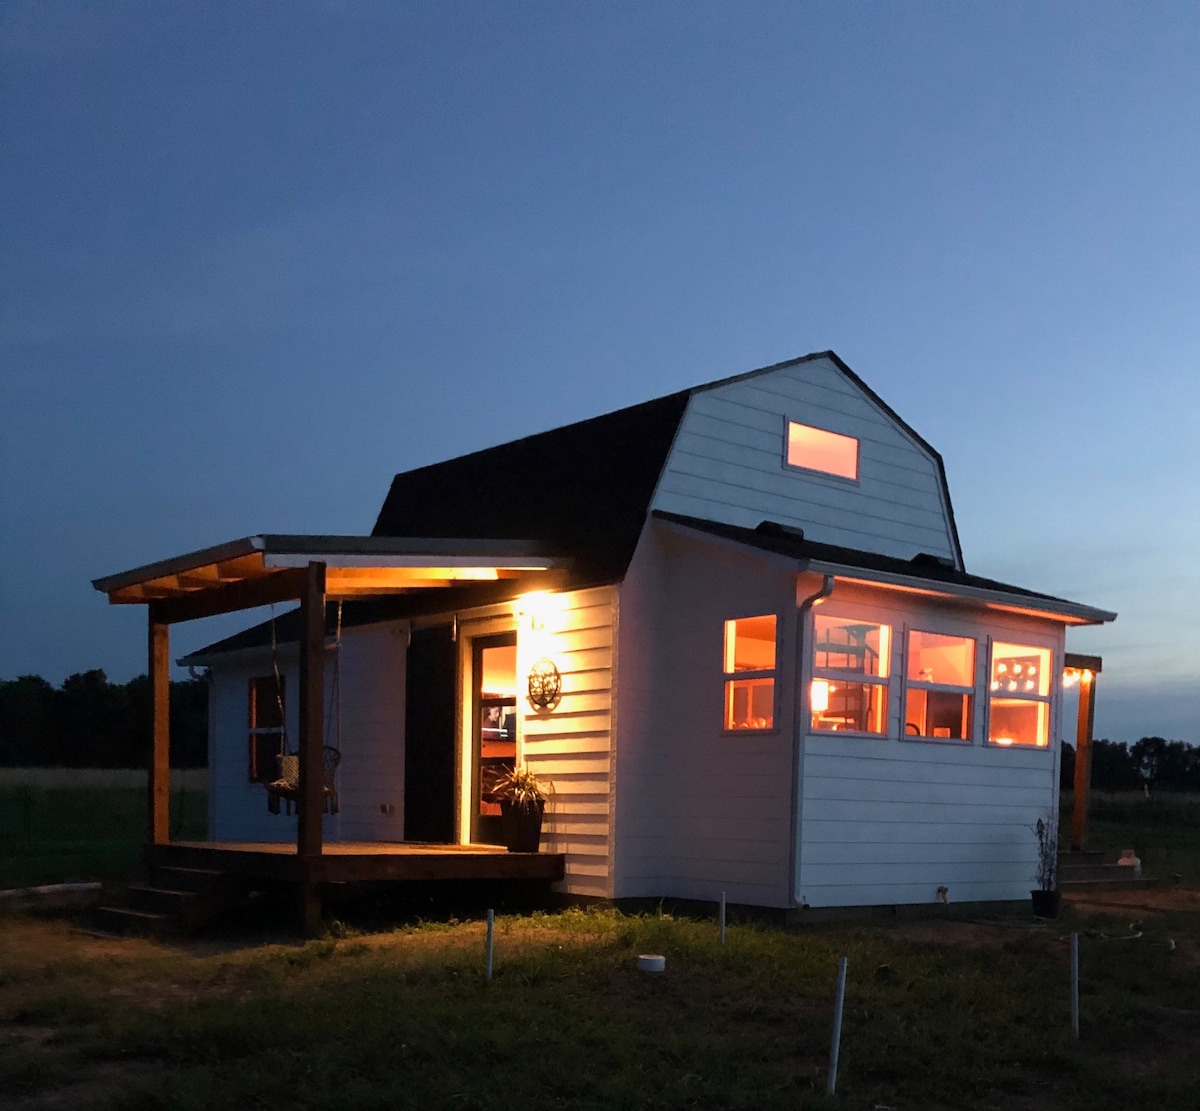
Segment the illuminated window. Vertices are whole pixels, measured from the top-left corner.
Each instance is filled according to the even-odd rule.
[[[732,731],[773,729],[776,655],[776,615],[765,615],[725,621],[724,642],[725,706],[725,729]]]
[[[859,442],[856,438],[790,421],[787,428],[787,441],[786,460],[789,465],[804,468],[851,479],[857,479]]]
[[[992,646],[991,676],[989,686],[989,743],[1002,746],[1049,747],[1049,716],[1051,692],[1051,653],[1049,649],[994,642]]]
[[[972,734],[975,676],[975,641],[971,638],[911,630],[908,635],[905,675],[906,682],[904,735],[944,739],[970,739]]]
[[[249,780],[269,784],[280,777],[279,757],[283,754],[284,742],[285,698],[285,676],[253,677],[249,682]]]
[[[889,625],[818,615],[814,615],[813,679],[810,691],[811,726],[813,730],[882,734],[887,732],[887,703],[891,630]]]

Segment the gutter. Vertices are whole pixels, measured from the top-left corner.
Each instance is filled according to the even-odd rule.
[[[825,571],[822,584],[818,591],[802,600],[797,609],[795,644],[795,665],[792,672],[797,676],[794,694],[791,829],[789,845],[791,870],[790,882],[791,888],[790,903],[794,909],[799,903],[799,868],[803,771],[802,726],[807,669],[804,662],[805,639],[804,634],[806,619],[810,610],[832,595],[836,581],[834,573]]]

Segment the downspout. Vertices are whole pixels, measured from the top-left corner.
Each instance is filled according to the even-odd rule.
[[[791,877],[792,890],[791,903],[794,908],[798,904],[799,894],[798,872],[799,866],[799,837],[801,826],[802,755],[801,740],[804,729],[805,684],[804,680],[806,673],[804,628],[808,612],[833,594],[835,582],[834,574],[825,573],[820,589],[800,602],[797,611],[795,666],[796,681],[794,695],[791,828],[790,849],[792,862]]]

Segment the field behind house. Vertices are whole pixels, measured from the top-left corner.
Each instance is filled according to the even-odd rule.
[[[0,768],[0,889],[89,880],[126,880],[138,873],[147,822],[146,771],[140,770]],[[204,838],[207,822],[207,772],[203,769],[172,771],[172,836],[179,838]]]

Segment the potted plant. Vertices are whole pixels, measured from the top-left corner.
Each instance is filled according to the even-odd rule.
[[[1058,915],[1061,903],[1061,893],[1057,887],[1058,841],[1052,813],[1045,819],[1039,818],[1035,828],[1038,841],[1037,889],[1031,891],[1034,914],[1039,917],[1054,918]]]
[[[526,766],[514,766],[503,773],[496,782],[492,792],[500,800],[502,828],[507,849],[511,852],[538,853],[545,804],[548,797],[547,790],[537,776]]]

